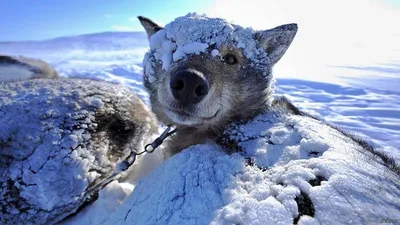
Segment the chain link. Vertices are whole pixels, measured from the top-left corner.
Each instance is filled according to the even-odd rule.
[[[143,151],[139,152],[133,151],[122,161],[116,164],[114,170],[111,175],[110,175],[102,181],[84,192],[91,194],[91,192],[99,188],[101,189],[114,180],[118,179],[121,173],[127,170],[135,162],[138,155],[141,155],[145,153],[153,153],[155,149],[161,145],[165,139],[177,131],[175,129],[171,131],[172,127],[168,126],[166,130],[157,138],[151,143],[146,145]]]

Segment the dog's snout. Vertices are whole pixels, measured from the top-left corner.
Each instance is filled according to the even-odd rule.
[[[184,105],[195,104],[199,102],[208,94],[209,90],[209,85],[206,79],[200,73],[196,71],[186,70],[181,70],[174,73],[171,78],[170,83],[170,87],[173,95],[175,99],[179,101]]]

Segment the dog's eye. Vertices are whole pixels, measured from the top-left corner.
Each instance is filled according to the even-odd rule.
[[[234,55],[230,54],[228,54],[224,56],[223,59],[225,63],[232,65],[237,63],[237,59]]]

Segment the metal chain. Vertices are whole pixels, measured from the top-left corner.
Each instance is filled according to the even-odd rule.
[[[86,193],[90,193],[94,190],[98,189],[98,188],[102,189],[104,187],[112,181],[118,179],[117,177],[121,174],[119,173],[126,171],[136,160],[136,156],[141,155],[145,153],[150,153],[154,152],[154,150],[162,144],[165,139],[171,135],[176,132],[176,127],[175,129],[171,131],[172,127],[168,125],[167,129],[157,138],[151,143],[146,145],[143,151],[139,152],[133,151],[122,161],[116,164],[116,165],[112,174],[99,183],[87,190]]]
[[[154,150],[162,144],[165,139],[174,133],[175,133],[176,129],[175,129],[171,131],[171,126],[168,126],[166,130],[157,138],[151,143],[146,145],[143,151],[142,152],[138,152],[132,151],[130,155],[124,160],[120,163],[123,163],[124,164],[123,168],[120,168],[121,171],[119,172],[122,172],[129,168],[135,161],[136,160],[136,156],[141,155],[145,153],[150,153],[154,152]]]

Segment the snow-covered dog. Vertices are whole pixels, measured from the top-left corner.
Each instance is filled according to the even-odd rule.
[[[144,27],[150,41],[150,50],[146,55],[144,61],[144,84],[150,95],[152,109],[160,121],[166,124],[176,125],[178,131],[170,141],[168,155],[172,155],[191,145],[217,139],[229,123],[238,120],[247,120],[267,110],[272,104],[272,96],[274,89],[274,79],[271,73],[272,68],[284,54],[290,45],[297,31],[297,24],[291,24],[283,25],[269,30],[257,31],[231,24],[222,19],[210,18],[195,14],[178,18],[163,28],[147,18],[139,17],[140,22]]]
[[[116,164],[130,155],[132,151],[141,151],[157,131],[156,120],[148,107],[140,100],[138,96],[126,87],[108,82],[83,79],[34,79],[18,81],[0,82],[0,224],[55,224],[81,209],[83,205],[96,199],[101,186],[97,186],[111,175]],[[127,172],[122,172],[114,179],[125,179]]]
[[[58,76],[57,72],[47,63],[41,60],[26,57],[18,56],[20,57],[12,56],[0,55],[0,81],[10,81],[40,78],[57,78]]]
[[[160,121],[165,124],[177,126],[177,132],[169,141],[166,156],[170,156],[192,145],[209,142],[214,142],[227,139],[221,134],[228,129],[233,122],[248,121],[258,115],[268,112],[279,111],[283,114],[298,115],[313,118],[309,115],[299,110],[284,97],[273,99],[274,83],[272,68],[284,54],[295,37],[297,30],[297,24],[290,24],[282,25],[272,29],[257,31],[229,23],[224,19],[212,18],[194,13],[179,17],[164,28],[147,18],[140,16],[138,17],[148,36],[150,43],[150,50],[145,56],[144,63],[144,84],[150,95],[152,109]],[[389,164],[393,164],[391,158],[377,152],[365,142],[335,127],[344,135],[348,136],[362,147],[384,159]]]

